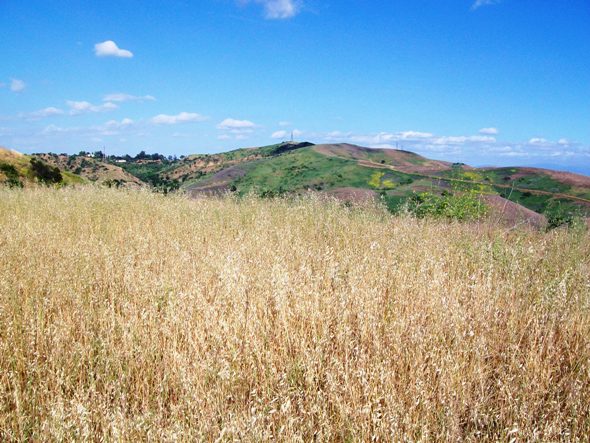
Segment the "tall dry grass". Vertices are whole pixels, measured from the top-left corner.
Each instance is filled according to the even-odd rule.
[[[318,200],[278,201],[168,198],[146,192],[29,189],[17,191],[0,190],[0,440],[244,441],[325,441],[481,441],[585,441],[590,433],[590,235],[570,232],[507,231],[488,225],[453,224],[393,217],[378,208],[353,209]]]

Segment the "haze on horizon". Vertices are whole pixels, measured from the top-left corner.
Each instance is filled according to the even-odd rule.
[[[142,150],[167,154],[211,153],[247,146],[261,146],[294,137],[315,142],[346,142],[372,147],[400,147],[432,158],[481,165],[531,165],[590,174],[590,26],[590,4],[584,0],[563,2],[502,0],[403,0],[379,3],[356,0],[256,0],[148,1],[128,0],[95,2],[6,0],[0,3],[0,56],[0,145],[27,153],[51,151],[73,153],[105,147],[110,154],[133,154]]]

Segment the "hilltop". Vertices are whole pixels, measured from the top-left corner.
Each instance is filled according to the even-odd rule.
[[[394,211],[412,199],[439,196],[457,195],[468,192],[477,193],[493,215],[513,223],[526,222],[539,227],[546,223],[545,216],[556,211],[590,217],[590,177],[572,173],[545,169],[525,167],[477,168],[465,164],[433,160],[406,150],[368,148],[351,144],[315,144],[307,142],[284,142],[267,146],[246,148],[215,154],[197,154],[179,158],[141,152],[136,156],[111,156],[104,159],[100,153],[94,154],[83,152],[77,155],[55,154],[36,154],[28,157],[13,151],[2,150],[1,163],[13,164],[21,182],[25,183],[31,179],[30,162],[32,157],[60,170],[69,181],[79,183],[92,182],[119,187],[150,187],[166,193],[181,190],[193,197],[231,193],[241,196],[252,194],[267,197],[315,192],[351,201],[379,199]],[[5,165],[0,180],[7,181],[7,170]]]

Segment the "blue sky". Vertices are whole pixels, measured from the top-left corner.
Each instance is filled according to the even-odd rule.
[[[586,0],[395,0],[167,0],[72,1],[0,0],[0,145],[26,152],[73,152],[104,147],[112,154],[135,153],[141,150],[171,154],[205,153],[273,143],[291,137],[317,142],[350,142],[366,146],[402,147],[430,157],[481,165],[534,165],[590,173],[590,3]]]

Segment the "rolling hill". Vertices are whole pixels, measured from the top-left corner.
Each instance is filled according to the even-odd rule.
[[[493,213],[500,213],[512,223],[522,219],[538,226],[544,224],[542,214],[559,207],[563,211],[574,212],[586,217],[590,216],[590,177],[570,173],[534,168],[513,167],[509,168],[480,168],[429,159],[408,151],[385,149],[374,149],[348,144],[327,144],[321,145],[284,143],[265,147],[245,149],[209,156],[195,156],[184,159],[180,166],[168,172],[182,182],[181,187],[193,196],[223,192],[235,192],[241,195],[253,192],[263,196],[270,196],[309,191],[317,191],[348,200],[361,200],[380,196],[392,209],[418,193],[442,194],[472,190],[486,196],[485,201]],[[191,171],[184,176],[181,171]]]
[[[4,184],[12,187],[25,187],[37,182],[47,183],[66,184],[64,185],[82,184],[88,182],[78,175],[61,169],[55,165],[46,162],[36,156],[31,156],[20,153],[16,151],[0,147],[0,184]]]
[[[118,187],[149,187],[165,192],[181,190],[193,197],[231,193],[241,196],[252,194],[267,197],[315,192],[350,201],[360,201],[379,198],[392,210],[422,193],[433,195],[452,195],[472,191],[479,194],[493,216],[513,224],[523,222],[538,226],[546,224],[544,215],[556,211],[590,217],[590,177],[566,172],[526,167],[476,168],[464,164],[433,160],[405,150],[367,148],[350,144],[319,144],[286,142],[262,147],[244,148],[217,154],[198,154],[179,158],[143,153],[135,157],[111,157],[104,159],[90,155],[38,154],[27,156],[6,150],[0,150],[0,181],[19,180],[24,183],[34,179],[30,167],[33,158],[61,171],[65,181],[75,183],[93,182]]]
[[[88,181],[111,186],[122,187],[141,187],[146,186],[144,182],[133,174],[127,172],[119,166],[88,155],[71,155],[47,153],[45,154],[35,154],[35,157],[39,158],[46,163],[58,168],[62,171],[81,177]]]

